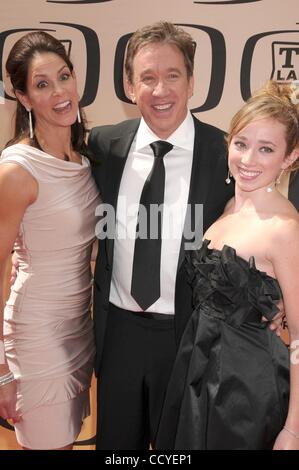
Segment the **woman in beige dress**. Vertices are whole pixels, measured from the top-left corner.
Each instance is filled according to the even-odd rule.
[[[98,193],[91,175],[90,165],[84,140],[85,132],[73,67],[61,42],[41,31],[26,34],[14,45],[7,60],[6,67],[17,101],[15,136],[2,153],[0,163],[0,299],[2,292],[5,262],[14,248],[19,264],[19,272],[5,307],[1,306],[0,313],[4,328],[0,330],[0,417],[13,420],[18,441],[24,449],[71,449],[81,427],[82,421],[89,413],[89,393],[94,353],[93,327],[90,312],[91,283],[90,258],[95,226],[95,208],[99,201]]]

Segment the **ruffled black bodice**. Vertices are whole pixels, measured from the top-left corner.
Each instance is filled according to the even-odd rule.
[[[269,322],[278,311],[277,303],[282,296],[277,280],[263,272],[256,269],[253,256],[248,262],[236,254],[235,249],[225,245],[221,250],[208,248],[209,241],[205,240],[199,251],[189,251],[185,264],[193,290],[194,309],[184,331],[169,382],[156,443],[157,449],[203,450],[230,449],[271,449],[287,417],[289,393],[289,353],[287,347],[268,326]],[[262,321],[262,317],[266,317],[268,321]]]
[[[201,249],[190,252],[187,256],[186,268],[188,272],[193,291],[194,308],[208,308],[217,317],[237,326],[247,321],[255,321],[260,323],[262,315],[270,321],[278,311],[277,304],[282,296],[280,287],[276,279],[256,269],[254,257],[249,258],[249,262],[237,255],[235,249],[226,245],[220,250],[208,248],[210,240],[204,240]]]

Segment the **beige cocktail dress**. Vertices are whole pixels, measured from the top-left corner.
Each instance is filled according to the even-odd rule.
[[[38,182],[38,198],[25,212],[14,248],[19,260],[19,271],[4,312],[4,336],[6,355],[9,366],[17,381],[17,407],[22,415],[21,421],[15,424],[17,439],[22,446],[34,449],[47,449],[60,448],[73,442],[80,431],[83,418],[89,414],[89,391],[95,349],[92,320],[90,315],[91,285],[90,259],[92,244],[95,238],[95,209],[100,200],[92,175],[88,158],[82,157],[82,164],[60,160],[44,152],[24,144],[16,144],[5,149],[2,154],[0,164],[13,163],[24,167]]]

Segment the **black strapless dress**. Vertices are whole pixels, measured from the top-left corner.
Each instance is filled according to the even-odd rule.
[[[287,346],[268,327],[268,322],[261,322],[261,316],[265,317],[270,321],[278,311],[276,304],[281,297],[281,292],[278,282],[267,274],[256,269],[253,256],[248,262],[237,255],[234,249],[225,245],[222,250],[208,249],[209,241],[205,240],[200,250],[191,252],[186,261],[186,268],[189,273],[193,288],[195,309],[185,329],[176,358],[169,384],[156,442],[156,449],[204,450],[225,449],[271,449],[277,435],[283,426],[287,415],[289,394],[289,354]]]

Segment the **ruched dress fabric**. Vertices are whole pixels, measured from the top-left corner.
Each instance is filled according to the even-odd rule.
[[[92,245],[95,238],[95,209],[99,202],[99,195],[91,174],[90,163],[86,157],[82,157],[82,164],[58,159],[42,151],[24,144],[15,144],[2,152],[0,163],[14,163],[23,167],[34,177],[38,184],[38,195],[36,200],[25,212],[14,247],[19,263],[19,271],[4,310],[4,338],[6,355],[9,367],[17,381],[17,407],[22,415],[22,420],[15,424],[17,438],[22,446],[37,449],[58,448],[72,443],[80,430],[83,418],[89,414],[89,392],[95,351],[93,325],[90,313],[91,295],[91,277],[90,260]]]
[[[267,274],[256,269],[253,256],[248,262],[237,255],[234,249],[225,245],[222,250],[208,248],[209,241],[205,240],[200,250],[189,252],[185,265],[189,273],[194,299],[194,311],[187,324],[178,351],[168,388],[159,428],[156,444],[156,449],[205,450],[252,450],[271,449],[277,435],[283,427],[287,415],[289,395],[289,355],[288,348],[277,335],[268,328],[269,322],[261,322],[262,315],[270,321],[278,310],[276,305],[281,296],[281,292],[278,282]]]

